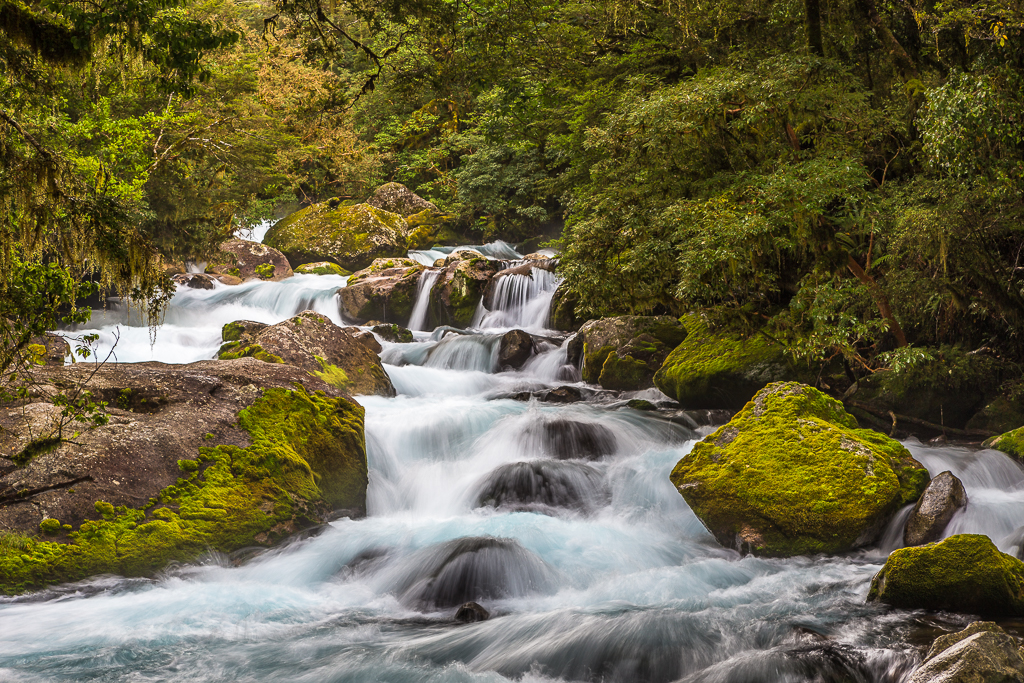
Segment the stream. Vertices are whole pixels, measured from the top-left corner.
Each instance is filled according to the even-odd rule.
[[[966,623],[967,617],[896,610],[864,602],[871,579],[900,541],[906,513],[897,515],[878,547],[841,557],[748,558],[718,545],[670,484],[668,473],[712,427],[695,432],[657,415],[625,407],[627,398],[666,399],[656,390],[617,395],[598,393],[583,403],[559,404],[511,399],[517,394],[579,381],[556,332],[544,329],[557,277],[537,269],[540,277],[510,276],[494,297],[495,311],[479,308],[469,334],[424,330],[423,308],[412,311],[413,343],[382,343],[382,360],[399,394],[395,399],[364,395],[369,484],[367,518],[335,520],[321,533],[251,557],[210,554],[200,563],[171,567],[153,580],[106,576],[13,598],[0,598],[0,681],[133,681],[485,682],[520,681],[771,683],[905,680],[935,635]],[[276,323],[309,308],[341,324],[336,292],[346,277],[298,275],[280,282],[254,282],[205,290],[180,288],[154,338],[138,316],[115,302],[78,333],[98,333],[100,354],[124,362],[187,363],[215,356],[222,324],[239,319]],[[1017,554],[1024,539],[1024,469],[1000,452],[910,442],[904,443],[934,476],[948,469],[962,479],[971,500],[945,533],[987,533],[1003,551]],[[516,327],[548,339],[521,371],[495,371],[500,334]],[[459,604],[476,599],[492,614],[488,621],[459,625],[452,617]],[[500,242],[482,249],[486,256],[510,262],[522,256]],[[451,250],[410,254],[428,263]]]

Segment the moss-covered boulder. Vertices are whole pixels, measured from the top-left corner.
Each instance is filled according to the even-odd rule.
[[[304,208],[282,219],[269,230],[264,239],[265,243],[283,252],[293,267],[312,262],[330,261],[350,271],[354,271],[367,267],[377,258],[400,257],[406,254],[408,225],[402,216],[365,204],[345,206],[325,202]]]
[[[669,316],[621,316],[590,321],[583,325],[570,343],[568,353],[570,361],[580,366],[583,380],[592,384],[599,384],[606,389],[625,390],[639,390],[653,386],[653,377],[671,351],[686,338],[686,331],[677,319]]]
[[[988,439],[983,443],[983,447],[999,450],[1024,463],[1024,427],[1019,428]]]
[[[933,642],[920,667],[915,670],[907,683],[1007,683],[1024,681],[1024,651],[1019,640],[1008,634],[994,622],[974,622],[961,631],[940,636]]]
[[[579,303],[579,299],[569,291],[567,283],[563,281],[558,286],[553,294],[548,325],[552,329],[567,332],[577,331],[583,322],[576,314],[576,308]]]
[[[249,358],[171,366],[158,363],[108,364],[98,369],[81,365],[48,369],[46,379],[55,386],[80,386],[108,404],[109,422],[64,440],[54,433],[60,422],[60,407],[42,400],[0,414],[0,593],[13,593],[102,573],[142,576],[159,571],[172,561],[189,561],[211,549],[226,552],[249,546],[269,546],[295,532],[326,521],[334,509],[364,512],[367,480],[362,408],[342,391],[289,365],[264,363]],[[23,453],[47,433],[56,436],[55,443],[12,467],[4,467],[13,450]]]
[[[1004,396],[997,396],[969,419],[965,425],[965,429],[986,431],[998,434],[1010,431],[1024,423],[1024,401]]]
[[[372,332],[387,342],[396,343],[410,343],[414,341],[413,333],[408,329],[396,324],[377,324],[371,328]]]
[[[489,282],[498,270],[496,263],[487,259],[477,252],[470,250],[461,250],[450,255],[444,260],[443,271],[430,291],[430,318],[428,327],[436,327],[442,325],[452,325],[458,327],[467,327],[472,321]]]
[[[233,239],[221,244],[218,252],[207,262],[206,273],[211,275],[233,277],[245,281],[255,279],[274,281],[279,281],[292,276],[293,271],[288,261],[280,251],[261,243],[238,239]]]
[[[901,608],[943,610],[988,616],[1024,616],[1024,563],[1012,556],[1001,552],[986,535],[960,534],[923,546],[899,549],[891,553],[882,569],[873,578],[868,599]]]
[[[745,338],[729,333],[712,331],[698,315],[688,315],[681,320],[687,331],[687,338],[672,351],[654,377],[654,385],[663,392],[688,408],[712,408],[738,410],[758,391],[771,382],[802,379],[801,374],[787,359],[783,346],[761,335]]]
[[[838,553],[872,543],[898,508],[919,499],[929,480],[928,472],[901,444],[876,432],[859,428],[855,419],[844,410],[842,404],[811,387],[793,382],[778,382],[763,388],[731,421],[700,442],[675,466],[670,479],[694,512],[722,545],[758,555],[780,557],[814,553]]]
[[[222,337],[225,341],[218,353],[218,358],[227,359],[250,356],[266,362],[287,364],[300,368],[324,381],[352,394],[395,396],[395,390],[376,352],[381,349],[370,334],[353,327],[339,327],[324,315],[311,311],[305,311],[276,325],[262,326],[241,321],[226,324],[222,330]],[[369,338],[373,346],[367,345],[365,337]]]
[[[360,324],[373,320],[399,324],[408,324],[415,303],[418,285],[424,266],[407,258],[375,259],[369,267],[353,274],[345,287],[339,289],[341,311],[346,319]]]
[[[351,272],[342,268],[334,263],[326,261],[301,264],[293,270],[297,274],[349,276]]]

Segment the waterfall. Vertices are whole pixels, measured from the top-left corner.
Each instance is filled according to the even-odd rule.
[[[429,309],[431,291],[438,278],[441,274],[442,270],[426,270],[421,275],[418,283],[416,299],[410,318],[407,328],[414,331],[420,331],[424,330]]]
[[[540,267],[531,267],[529,274],[511,273],[496,279],[493,284],[494,290],[491,299],[491,308],[478,311],[478,320],[473,321],[476,328],[510,328],[543,329],[547,324],[552,300],[561,278],[554,273]]]

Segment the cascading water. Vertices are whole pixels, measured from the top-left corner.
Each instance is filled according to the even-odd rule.
[[[481,307],[471,326],[478,328],[510,328],[541,329],[546,326],[551,302],[561,278],[544,268],[532,267],[528,273],[512,273],[496,279],[491,300],[491,311]],[[525,265],[530,263],[525,261],[518,264]]]
[[[421,331],[425,329],[429,308],[430,294],[433,287],[442,271],[434,270],[427,270],[421,276],[417,288],[416,300],[411,314],[408,329],[415,331]]]
[[[878,549],[839,557],[747,558],[717,545],[672,486],[667,475],[693,445],[696,434],[657,415],[602,403],[555,404],[509,399],[514,393],[554,386],[565,366],[565,350],[553,335],[537,337],[541,352],[517,372],[498,372],[491,355],[501,330],[466,333],[443,329],[410,344],[384,344],[383,356],[400,396],[364,397],[369,484],[366,519],[339,519],[317,535],[247,559],[214,555],[194,566],[171,568],[153,580],[102,577],[25,596],[0,599],[0,681],[392,681],[549,683],[553,681],[725,682],[904,681],[934,633],[934,619],[864,603],[869,584],[885,557]],[[338,320],[334,292],[343,280],[309,276],[269,283],[179,291],[151,349],[147,329],[125,312],[112,310],[96,329],[106,335],[114,322],[120,322],[119,358],[181,362],[211,356],[219,342],[219,325],[240,318],[273,322],[311,305]],[[911,443],[907,445],[934,476],[948,468],[964,481],[971,503],[945,530],[986,532],[1007,552],[1021,546],[1023,469],[1001,453]],[[464,600],[478,600],[493,615],[486,622],[455,624],[453,610]],[[903,533],[897,518],[887,543],[896,548]]]

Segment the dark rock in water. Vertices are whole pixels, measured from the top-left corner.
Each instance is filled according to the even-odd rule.
[[[362,324],[372,319],[390,323],[405,322],[409,320],[414,306],[418,285],[424,269],[421,264],[406,258],[378,258],[368,267],[352,274],[345,287],[339,289],[340,310],[345,319]]]
[[[545,391],[535,395],[540,401],[555,403],[567,403],[578,402],[583,400],[582,392],[576,387],[567,385]]]
[[[372,327],[372,331],[386,341],[394,343],[411,343],[413,340],[413,335],[411,331],[396,324],[379,324]]]
[[[172,279],[175,283],[183,285],[189,288],[196,289],[212,290],[214,287],[213,277],[209,275],[193,273],[189,274],[179,274],[172,277]]]
[[[872,580],[867,600],[882,602],[899,608],[943,610],[988,616],[1024,616],[1024,562],[1000,551],[988,537],[983,535],[959,534],[926,546],[899,549],[891,553],[883,567]]]
[[[967,494],[961,481],[947,470],[933,478],[918,501],[909,518],[904,533],[904,543],[908,546],[915,546],[939,540],[949,522],[957,511],[965,507],[968,502]]]
[[[566,419],[555,419],[531,427],[530,432],[540,436],[540,447],[552,457],[560,459],[595,459],[615,453],[617,446],[617,439],[611,430],[600,424],[573,421]]]
[[[397,589],[404,603],[422,609],[449,609],[473,601],[510,598],[540,591],[547,592],[554,586],[552,572],[541,559],[512,539],[489,537],[465,537],[428,547],[408,558],[410,569],[398,582]]]
[[[566,508],[589,511],[607,502],[608,493],[603,484],[601,474],[591,466],[579,463],[544,460],[506,464],[494,470],[488,477],[477,498],[477,507],[489,506],[506,509],[525,511],[544,511],[543,507],[556,508]]]
[[[941,636],[934,641],[923,663],[911,676],[908,683],[1006,683],[1024,681],[1024,659],[1021,654],[1020,642],[993,622],[974,622],[960,632]]]
[[[454,617],[455,621],[461,623],[471,623],[484,621],[490,618],[490,613],[483,607],[475,602],[467,602],[459,607]]]
[[[500,368],[510,367],[516,369],[521,368],[534,352],[534,345],[533,338],[526,331],[515,329],[504,334],[501,338],[498,355],[498,364]]]
[[[647,400],[641,399],[632,399],[627,402],[627,407],[637,410],[644,411],[654,411],[658,409],[656,405]]]

